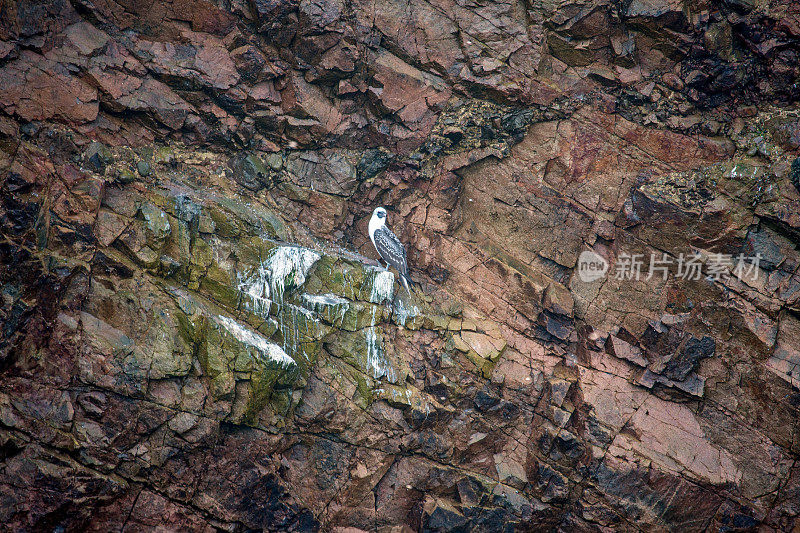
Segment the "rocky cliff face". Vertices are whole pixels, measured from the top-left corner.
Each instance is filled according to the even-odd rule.
[[[365,1],[361,0],[9,0],[0,6],[0,292],[0,522],[11,531],[286,530],[567,531],[799,531],[800,518],[800,5],[776,0]],[[366,221],[377,204],[390,208],[389,223],[407,244],[412,271],[421,288],[410,297],[375,263]],[[605,276],[592,280],[580,275],[580,256],[590,251],[609,265]],[[637,253],[644,259],[639,280],[621,274]],[[677,269],[682,253],[701,269],[695,277]],[[757,267],[736,257],[760,256]]]

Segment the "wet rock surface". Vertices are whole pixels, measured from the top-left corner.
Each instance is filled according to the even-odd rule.
[[[11,531],[199,530],[204,531],[683,531],[796,531],[800,524],[800,91],[800,10],[791,2],[645,0],[580,2],[268,1],[158,1],[143,3],[20,0],[4,4],[0,33],[0,522]],[[421,286],[411,297],[376,263],[366,224],[376,204],[389,207],[389,224],[406,244],[413,277]],[[579,260],[589,250],[608,264],[607,276],[586,281]],[[621,269],[635,257],[644,258],[638,280]]]

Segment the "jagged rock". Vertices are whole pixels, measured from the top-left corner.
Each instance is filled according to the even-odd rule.
[[[780,322],[780,328],[778,334],[778,341],[775,346],[774,351],[766,363],[766,368],[782,379],[796,386],[800,383],[800,349],[797,345],[797,332],[800,331],[800,321],[790,315],[786,315]]]
[[[96,90],[90,85],[78,78],[73,76],[57,63],[49,60],[31,51],[23,51],[18,59],[7,64],[0,68],[0,82],[4,88],[0,97],[0,104],[8,114],[16,116],[25,121],[54,119],[79,124],[93,121],[98,115],[99,104]]]
[[[424,527],[426,531],[445,532],[450,532],[465,531],[469,522],[455,507],[452,503],[438,499],[428,498],[423,506],[424,520]]]
[[[685,8],[683,0],[634,0],[628,4],[624,14],[628,17],[655,18],[661,19],[668,24],[675,24],[676,21],[683,17]]]
[[[493,458],[498,474],[499,480],[503,483],[513,486],[518,489],[522,489],[528,481],[524,466],[515,460],[500,454],[495,454]]]
[[[356,155],[351,152],[343,151],[329,151],[325,150],[317,152],[296,152],[289,155],[286,160],[285,167],[291,181],[297,185],[325,193],[347,196],[353,193],[358,183],[356,169]]]
[[[252,191],[257,191],[269,185],[271,175],[269,169],[258,156],[252,153],[243,153],[236,156],[229,161],[229,166],[232,172],[232,178],[244,187]]]
[[[800,194],[800,156],[792,162],[789,176],[792,183]]]
[[[791,2],[653,0],[502,3],[307,0],[87,2],[21,0],[4,4],[0,29],[0,514],[9,530],[527,531],[797,529],[800,512],[798,453],[800,262],[799,132],[800,8]],[[378,266],[366,225],[376,204],[390,208],[389,224],[406,246],[415,287],[407,294],[393,273]],[[680,255],[697,258],[698,276],[685,276],[677,263]],[[597,279],[586,280],[582,263],[607,266]],[[639,277],[622,271],[634,256],[642,259]],[[649,272],[654,260],[673,262],[663,271]]]
[[[379,149],[367,150],[357,164],[356,169],[359,180],[367,180],[373,178],[387,168],[392,158],[391,154]]]
[[[677,354],[667,361],[665,366],[661,373],[669,379],[678,380],[685,380],[690,372],[694,371],[700,360],[713,356],[715,351],[715,342],[711,337],[704,336],[702,339],[690,338],[684,345]]]
[[[608,353],[620,358],[625,359],[641,367],[645,367],[648,365],[648,361],[642,356],[642,350],[620,338],[613,335],[609,335],[605,346]]]

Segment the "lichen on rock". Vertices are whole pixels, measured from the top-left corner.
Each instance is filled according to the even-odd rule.
[[[752,531],[800,530],[800,84],[800,6],[795,2],[644,0],[575,2],[437,2],[384,0],[87,2],[15,0],[2,4],[0,46],[0,523],[11,531]],[[379,261],[366,229],[371,211],[387,207],[389,225],[406,247],[413,287],[408,291]],[[681,257],[695,260],[698,276],[683,275]],[[587,282],[586,260],[606,270]],[[640,276],[624,274],[640,258]]]

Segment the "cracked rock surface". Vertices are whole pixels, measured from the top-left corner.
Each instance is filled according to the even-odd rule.
[[[10,531],[570,531],[800,531],[800,3],[772,0],[541,0],[501,1],[399,0],[9,0],[0,7],[0,521]],[[389,224],[407,246],[410,266],[419,287],[410,297],[377,262],[366,228],[376,205],[389,208]],[[590,251],[609,265],[605,276],[587,282],[580,274],[580,257]],[[643,257],[641,277],[617,275],[635,257]],[[679,257],[690,257],[698,275],[689,275]]]

